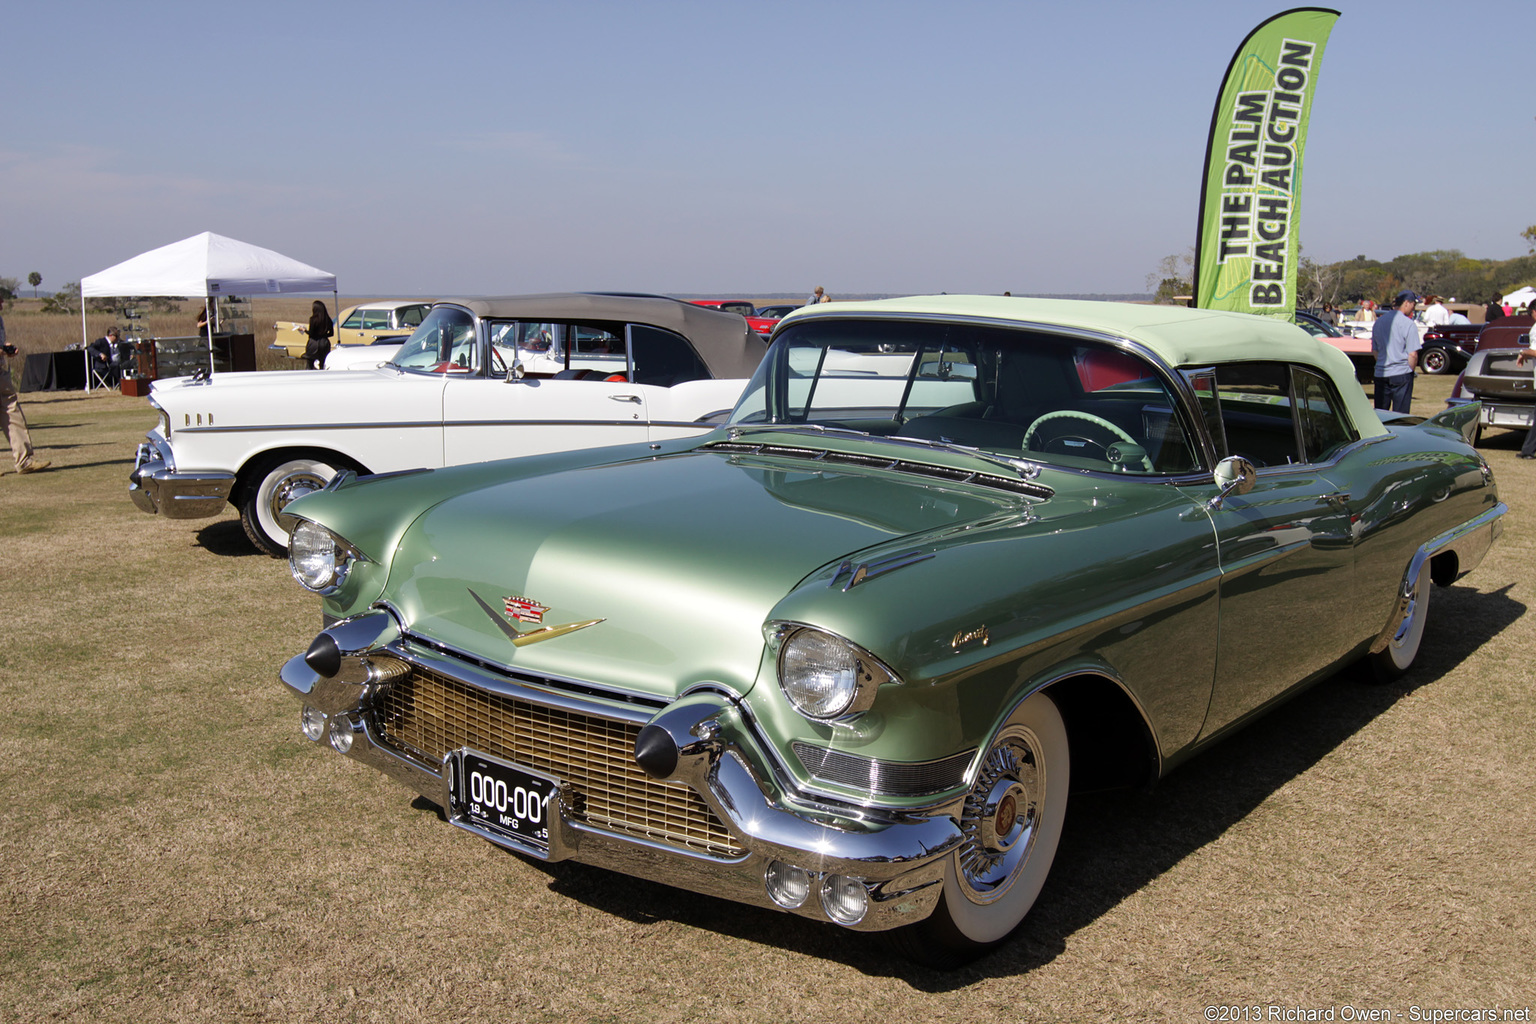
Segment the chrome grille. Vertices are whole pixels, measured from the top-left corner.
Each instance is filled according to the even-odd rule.
[[[466,747],[551,775],[566,785],[567,812],[593,827],[715,856],[735,857],[745,852],[701,798],[689,786],[653,781],[633,760],[633,748],[640,725],[536,704],[485,691],[435,671],[414,664],[409,677],[390,686],[377,706],[379,727],[386,742],[437,765],[448,752]]]

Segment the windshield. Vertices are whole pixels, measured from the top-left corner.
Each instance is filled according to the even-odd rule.
[[[1295,319],[1296,324],[1309,333],[1317,337],[1340,337],[1345,336],[1343,332],[1323,321],[1309,317],[1298,315]]]
[[[474,317],[466,310],[452,306],[437,306],[432,309],[395,355],[392,364],[402,368],[440,372],[468,374],[479,369],[479,355],[475,340]]]
[[[1141,357],[1112,345],[1020,329],[971,324],[841,319],[810,320],[784,328],[748,386],[730,420],[731,424],[811,425],[963,446],[1067,467],[1142,474],[1186,472],[1196,468],[1195,452],[1177,403],[1160,374]]]

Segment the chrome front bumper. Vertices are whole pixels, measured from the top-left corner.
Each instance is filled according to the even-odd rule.
[[[345,755],[375,767],[443,808],[450,822],[506,848],[547,861],[570,859],[705,894],[829,921],[815,894],[820,879],[838,875],[863,882],[869,908],[854,929],[878,932],[927,918],[938,902],[949,858],[964,839],[953,807],[912,815],[863,806],[808,802],[787,791],[768,768],[759,742],[732,699],[715,691],[694,694],[651,716],[651,724],[670,731],[680,742],[680,755],[670,780],[684,782],[698,794],[745,851],[740,857],[716,856],[598,828],[572,814],[564,790],[558,792],[559,814],[550,814],[549,850],[526,847],[514,840],[476,828],[455,813],[449,787],[453,750],[438,764],[428,764],[389,744],[381,735],[374,707],[392,681],[386,665],[409,661],[442,673],[450,660],[406,646],[393,636],[362,653],[345,656],[339,674],[323,677],[298,655],[280,669],[279,679],[304,706],[327,716],[318,744],[339,730],[351,741]],[[812,896],[796,909],[780,906],[767,893],[764,874],[775,860],[804,869],[812,879]],[[585,702],[510,683],[496,687],[516,699],[568,708]],[[615,716],[613,710],[585,701],[589,714]],[[351,619],[326,631],[343,638]]]
[[[163,442],[152,439],[139,444],[134,467],[129,476],[129,496],[141,511],[151,514],[162,514],[171,519],[190,519],[211,517],[220,513],[229,499],[235,479],[234,473],[214,472],[176,472],[170,447]]]

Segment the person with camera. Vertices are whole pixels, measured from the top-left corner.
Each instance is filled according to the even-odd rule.
[[[51,465],[50,461],[36,458],[9,365],[10,357],[17,355],[19,350],[6,340],[3,316],[0,319],[0,427],[7,435],[18,473],[26,474],[46,469]],[[0,311],[3,311],[4,300],[0,297]]]

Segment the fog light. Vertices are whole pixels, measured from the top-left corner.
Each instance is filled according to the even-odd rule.
[[[803,905],[809,895],[810,887],[810,877],[804,869],[775,860],[768,865],[765,875],[765,882],[767,893],[774,902],[785,909],[795,909]]]
[[[866,888],[860,879],[840,875],[829,875],[823,881],[820,893],[822,906],[829,919],[838,924],[849,926],[858,924],[867,913],[868,899]]]
[[[352,724],[347,718],[339,717],[332,720],[329,733],[330,744],[337,753],[347,754],[352,747],[354,738]]]
[[[324,737],[326,716],[316,708],[306,705],[303,709],[301,715],[301,731],[311,741],[318,742]]]

